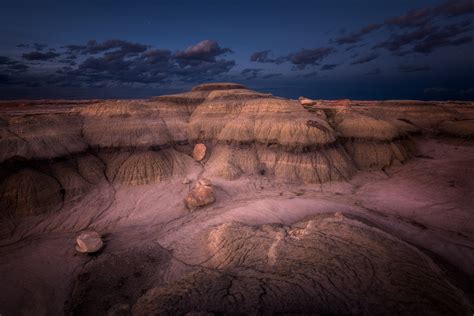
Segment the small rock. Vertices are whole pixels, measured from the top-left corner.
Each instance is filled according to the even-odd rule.
[[[191,183],[191,180],[186,177],[186,178],[183,179],[182,184],[187,184]]]
[[[102,248],[103,246],[103,242],[101,238],[100,234],[94,231],[85,231],[87,232],[82,232],[76,239],[76,247],[75,247],[78,252],[85,253],[92,253],[96,252]]]
[[[206,145],[202,143],[199,143],[195,145],[193,152],[193,157],[196,161],[200,162],[201,161],[205,158],[206,154]]]
[[[211,204],[211,203],[215,202],[215,197],[214,192],[211,181],[208,179],[202,178],[204,179],[200,179],[194,188],[187,196],[185,200],[186,207],[189,209],[193,209]]]

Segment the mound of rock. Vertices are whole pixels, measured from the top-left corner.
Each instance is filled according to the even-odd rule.
[[[146,103],[131,100],[127,101],[105,102],[91,105],[85,108],[82,112],[84,119],[84,136],[88,144],[97,148],[132,148],[147,149],[154,146],[167,146],[171,138],[168,132],[167,126],[160,116],[158,111]]]
[[[81,136],[81,119],[76,115],[48,114],[46,115],[35,115],[17,116],[6,118],[0,121],[0,163],[6,160],[16,157],[20,157],[28,159],[47,159],[59,157],[83,151],[87,146]]]
[[[0,187],[9,192],[25,190],[29,191],[15,202],[8,197],[2,205],[13,205],[7,210],[2,207],[2,213],[35,214],[58,208],[55,201],[45,208],[43,202],[50,199],[55,200],[74,201],[85,195],[103,180],[126,185],[143,185],[184,176],[189,168],[203,168],[202,176],[234,180],[243,176],[260,177],[271,177],[278,181],[294,183],[318,183],[350,179],[358,169],[382,169],[409,159],[414,151],[410,136],[427,129],[458,137],[473,137],[473,112],[467,104],[452,107],[450,103],[406,101],[354,101],[350,100],[316,101],[301,97],[298,102],[250,90],[243,85],[232,83],[211,83],[199,85],[187,92],[156,97],[146,100],[114,100],[78,102],[53,101],[49,111],[34,109],[33,104],[24,109],[26,115],[18,115],[19,111],[3,112],[0,121]],[[11,177],[29,169],[37,170],[51,181],[34,194],[33,184],[26,190],[23,181],[14,182]],[[207,162],[201,166],[192,163],[192,159]],[[19,202],[30,198],[37,200],[29,202]],[[461,110],[471,114],[461,115]],[[59,183],[59,187],[50,183]]]
[[[10,216],[21,217],[35,215],[57,210],[61,208],[63,201],[63,196],[61,192],[61,187],[57,180],[50,176],[41,172],[31,169],[24,169],[7,177],[0,185],[0,214]]]
[[[160,181],[170,178],[173,175],[182,175],[185,166],[185,161],[191,158],[173,150],[167,149],[168,150],[150,151],[127,152],[107,153],[102,153],[101,156],[107,166],[107,177],[117,183],[131,185],[142,185]]]
[[[246,174],[255,175],[264,173],[286,181],[299,181],[320,183],[332,180],[349,178],[354,173],[354,166],[342,147],[336,144],[337,137],[335,132],[323,115],[315,115],[302,108],[297,101],[286,100],[244,89],[210,91],[204,102],[196,106],[189,120],[188,129],[188,138],[190,142],[205,142],[213,146],[207,165],[208,174],[231,180]]]
[[[474,137],[474,120],[460,120],[458,121],[446,121],[439,125],[439,132],[449,135],[460,137],[469,138]]]
[[[362,169],[371,168],[380,169],[389,166],[395,162],[404,162],[409,158],[412,150],[407,136],[418,131],[418,128],[404,121],[383,119],[377,118],[352,111],[342,110],[335,113],[333,118],[336,128],[343,140],[345,148],[354,160],[358,168]]]
[[[360,314],[401,314],[460,315],[470,313],[470,308],[462,293],[456,289],[436,270],[428,257],[403,242],[358,221],[337,214],[320,216],[295,224],[290,227],[276,225],[250,226],[237,223],[222,224],[210,232],[208,239],[209,259],[205,265],[174,283],[153,288],[140,298],[133,308],[133,315],[168,314],[184,314],[192,312],[226,314],[310,314],[333,315]]]

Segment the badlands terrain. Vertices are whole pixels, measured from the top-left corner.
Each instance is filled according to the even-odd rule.
[[[474,102],[371,101],[288,99],[253,91],[235,83],[203,84],[188,92],[142,100],[68,100],[6,101],[0,103],[0,315],[210,315],[214,314],[425,315],[472,315],[474,299]],[[77,243],[76,238],[86,231],[98,242],[95,246]]]

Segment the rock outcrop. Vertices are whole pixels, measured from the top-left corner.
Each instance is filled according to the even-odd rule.
[[[81,152],[87,148],[87,144],[81,136],[81,118],[73,113],[67,115],[63,114],[49,114],[16,116],[0,118],[0,163],[13,158],[36,159],[48,159],[60,157],[71,154]]]
[[[474,119],[472,120],[465,120],[449,121],[445,121],[440,124],[439,128],[440,132],[448,135],[466,138],[470,138],[474,137]]]
[[[337,214],[320,216],[289,226],[273,225],[249,226],[237,223],[222,224],[209,233],[208,244],[210,258],[202,268],[190,273],[174,283],[153,288],[143,295],[133,307],[133,315],[168,314],[184,314],[195,311],[222,314],[280,313],[337,315],[350,314],[465,314],[470,312],[469,304],[457,290],[434,268],[430,259],[409,245],[361,222]]]
[[[472,279],[474,275],[473,180],[473,103],[463,102],[381,101],[286,99],[250,90],[240,84],[216,83],[197,86],[192,91],[142,100],[34,101],[0,102],[0,293],[0,314],[144,315],[155,314],[185,315],[234,314],[416,314],[463,315],[472,313]],[[76,242],[76,251],[95,255],[78,255],[72,247]],[[104,239],[97,232],[107,232]]]
[[[1,182],[0,187],[0,214],[7,216],[22,217],[40,214],[60,209],[62,205],[63,200],[60,183],[55,179],[48,175],[32,169],[24,169],[11,175]]]
[[[114,100],[79,102],[58,101],[54,106],[64,103],[66,107],[22,116],[15,111],[0,116],[0,160],[5,166],[0,168],[2,192],[14,192],[24,181],[13,179],[15,173],[33,169],[44,175],[41,181],[52,178],[41,190],[27,189],[20,200],[32,202],[3,202],[2,213],[31,215],[57,209],[65,202],[75,201],[103,181],[124,185],[146,185],[186,175],[186,171],[193,166],[191,156],[197,161],[206,161],[203,172],[204,177],[234,180],[244,176],[260,176],[271,177],[278,181],[294,183],[321,183],[352,178],[357,169],[380,169],[408,160],[416,150],[409,138],[425,129],[437,129],[444,134],[465,137],[472,137],[472,120],[459,120],[463,116],[446,104],[411,101],[392,101],[380,102],[341,100],[335,101],[315,101],[305,98],[295,101],[253,91],[239,84],[227,83],[202,84],[187,92],[156,97],[146,100]]]
[[[416,133],[419,129],[413,125],[403,121],[383,119],[344,110],[336,112],[333,118],[337,129],[344,141],[344,145],[347,151],[354,160],[358,168],[363,169],[371,169],[375,168],[380,169],[389,166],[395,161],[402,162],[406,161],[409,157],[412,149],[407,138],[411,134]]]

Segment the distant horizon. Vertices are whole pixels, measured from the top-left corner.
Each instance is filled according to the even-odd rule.
[[[0,99],[0,103],[14,101],[39,101],[46,100],[44,101],[53,100],[81,101],[90,100],[141,100],[139,99],[147,100],[159,96],[177,94],[188,92],[192,89],[191,88],[182,90],[171,91],[168,93],[156,94],[140,97],[112,97],[63,97],[55,96],[44,98],[46,97],[28,98],[12,98]],[[265,93],[270,93],[275,96],[293,100],[298,100],[299,97],[305,97],[313,100],[334,101],[343,100],[347,99],[353,101],[410,101],[433,102],[460,102],[465,103],[474,102],[474,99],[467,99],[463,100],[457,99],[411,99],[409,98],[405,99],[387,98],[389,99],[359,98],[320,98],[309,95],[300,95],[295,97],[291,97],[280,95],[263,90],[257,89],[247,86],[244,87],[254,91]],[[204,83],[221,83],[213,81]]]

